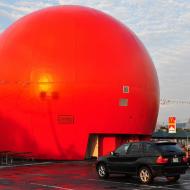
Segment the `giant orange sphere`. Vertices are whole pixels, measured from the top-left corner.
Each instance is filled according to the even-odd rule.
[[[150,136],[155,127],[159,106],[159,87],[157,75],[153,64],[146,50],[135,34],[124,25],[112,17],[98,10],[79,6],[58,6],[37,11],[22,18],[13,24],[1,34],[0,39],[0,150],[21,151],[31,151],[36,158],[49,159],[84,159],[86,153],[90,135],[107,136],[144,136]]]

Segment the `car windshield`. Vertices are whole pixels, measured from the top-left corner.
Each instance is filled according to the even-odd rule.
[[[179,153],[183,152],[181,148],[176,144],[156,144],[158,148],[161,152],[165,152],[169,153],[170,152]]]

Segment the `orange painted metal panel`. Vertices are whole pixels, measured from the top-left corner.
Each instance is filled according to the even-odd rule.
[[[103,139],[102,148],[101,146],[103,154],[101,155],[106,155],[110,153],[110,152],[115,150],[116,146],[116,137],[103,137]]]

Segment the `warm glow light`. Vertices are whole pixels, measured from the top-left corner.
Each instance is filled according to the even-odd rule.
[[[50,76],[51,75],[45,74],[41,76],[38,82],[39,86],[39,91],[42,92],[46,92],[47,93],[51,91],[52,89],[52,80]]]

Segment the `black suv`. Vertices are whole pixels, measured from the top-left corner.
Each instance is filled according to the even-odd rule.
[[[110,155],[99,157],[97,161],[96,166],[97,172],[100,178],[107,178],[110,174],[115,173],[119,173],[138,177],[141,183],[147,184],[153,181],[154,177],[159,176],[166,176],[167,180],[171,182],[177,181],[180,177],[180,175],[185,173],[186,169],[188,168],[187,159],[183,151],[176,143],[172,142],[133,142],[124,144],[119,147],[113,152],[110,153]]]

